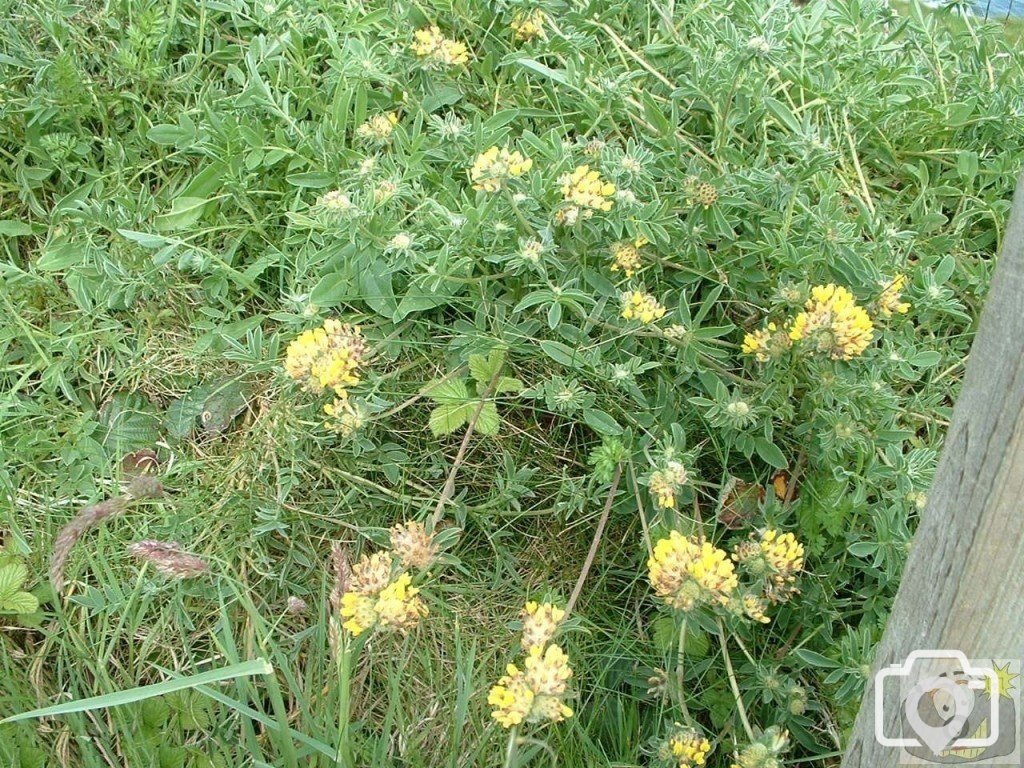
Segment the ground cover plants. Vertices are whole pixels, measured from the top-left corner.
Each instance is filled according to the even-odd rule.
[[[0,670],[0,756],[5,766],[714,766],[838,765],[936,463],[1024,154],[1022,62],[997,24],[865,0],[827,2],[354,2],[209,0],[3,3],[0,45]]]

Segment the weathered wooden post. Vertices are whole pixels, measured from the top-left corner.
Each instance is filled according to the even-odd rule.
[[[1001,253],[968,362],[962,393],[957,403],[929,499],[918,528],[889,623],[876,653],[875,670],[903,661],[914,649],[960,649],[969,658],[1024,659],[1024,176],[1019,181]],[[870,680],[843,762],[843,768],[888,768],[899,765],[900,749],[880,746],[875,737],[875,695]],[[882,709],[887,734],[900,731],[901,707],[894,687],[885,691]]]

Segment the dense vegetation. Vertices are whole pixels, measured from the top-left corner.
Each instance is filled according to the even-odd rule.
[[[930,483],[1024,154],[1024,60],[995,24],[912,8],[902,16],[877,0],[787,2],[423,2],[156,0],[0,2],[0,537],[0,717],[99,696],[74,712],[0,725],[3,765],[133,766],[652,765],[837,765]],[[539,669],[554,676],[543,692],[528,674]]]

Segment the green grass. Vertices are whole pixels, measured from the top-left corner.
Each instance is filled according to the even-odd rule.
[[[659,742],[686,711],[716,747],[708,765],[723,768],[747,741],[721,643],[752,726],[788,728],[798,765],[837,765],[930,483],[1024,154],[1024,61],[998,24],[954,23],[915,7],[899,13],[871,0],[811,3],[547,2],[547,39],[515,42],[508,26],[521,3],[190,0],[0,3],[0,530],[6,552],[27,564],[39,611],[0,619],[0,717],[186,678],[187,687],[158,696],[0,726],[0,764],[18,766],[334,766],[342,691],[329,642],[332,541],[354,556],[383,545],[389,525],[432,515],[465,434],[432,435],[429,384],[498,346],[508,351],[504,371],[526,387],[497,396],[498,434],[473,434],[441,527],[462,531],[423,593],[431,613],[409,636],[374,633],[359,656],[352,679],[351,742],[357,766],[500,766],[509,736],[490,716],[487,691],[519,653],[515,625],[527,597],[566,603],[579,576],[610,489],[610,473],[593,455],[622,459],[623,472],[593,564],[562,641],[573,663],[572,719],[519,731],[518,765],[625,766],[656,764]],[[766,526],[793,531],[808,550],[798,596],[771,609],[767,625],[703,608],[689,615],[683,664],[678,663],[679,622],[655,600],[646,573],[649,540],[677,527],[731,548]],[[745,333],[795,314],[813,284],[842,283],[875,317],[876,336],[864,355],[841,362],[796,351],[762,365],[739,350]],[[324,397],[301,391],[282,369],[287,344],[330,316],[361,325],[372,353],[353,395],[368,423],[348,439],[325,427]],[[154,451],[166,496],[139,502],[85,534],[70,554],[63,598],[46,584],[56,534],[84,507],[120,493],[135,451]],[[562,175],[586,162],[619,188],[614,207],[572,227],[554,225]],[[497,196],[473,190],[466,174],[480,151],[505,144],[533,159],[533,169]],[[209,563],[201,577],[171,581],[128,556],[127,545],[146,538],[176,541]],[[408,51],[414,30],[433,22],[473,52],[467,67],[430,72]],[[678,458],[690,471],[676,510],[658,510],[647,487],[651,473]],[[650,327],[620,318],[619,292],[649,290],[668,311]],[[878,312],[879,285],[905,273],[910,312],[886,320]],[[638,275],[609,271],[612,243],[646,237]],[[370,116],[394,111],[400,119],[388,143],[374,144],[356,133]],[[275,670],[211,684],[195,677],[259,659]],[[356,211],[336,217],[316,201],[334,189],[347,194]],[[797,477],[797,492],[777,499],[770,482],[781,467]],[[718,197],[710,207],[695,203],[695,183],[712,184]],[[753,487],[739,502],[727,496],[734,478]],[[539,258],[522,254],[530,237],[545,244]],[[289,597],[308,603],[305,615],[287,612]]]

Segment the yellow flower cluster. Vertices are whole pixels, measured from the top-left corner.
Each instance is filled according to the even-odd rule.
[[[894,314],[906,314],[910,308],[910,304],[900,300],[906,285],[907,280],[905,275],[901,274],[889,281],[881,281],[882,290],[877,302],[879,314],[886,318],[890,318]]]
[[[642,261],[639,249],[649,242],[645,237],[639,237],[633,241],[621,241],[612,245],[611,252],[613,262],[611,266],[611,272],[622,271],[626,277],[631,277],[640,268]]]
[[[649,577],[657,596],[674,609],[688,611],[701,604],[726,605],[738,583],[733,564],[726,553],[698,536],[685,537],[677,531],[672,531],[669,537],[661,539],[656,543],[652,557],[648,561]]]
[[[449,67],[468,64],[469,58],[469,53],[465,44],[451,39],[445,38],[438,26],[432,25],[414,32],[414,40],[410,48],[414,54],[424,60],[426,65],[431,68]]]
[[[469,172],[470,179],[473,183],[473,188],[490,193],[496,192],[502,189],[508,179],[522,176],[532,168],[532,159],[524,157],[520,152],[494,146],[477,156]]]
[[[597,210],[607,212],[614,206],[611,198],[616,189],[614,185],[603,180],[597,170],[591,170],[589,165],[580,165],[561,179],[563,197],[568,204],[587,210]]]
[[[351,570],[338,603],[343,628],[355,638],[374,627],[404,633],[414,628],[428,612],[410,573],[404,568],[418,567],[418,563],[429,563],[435,550],[432,539],[419,522],[394,526],[390,531],[395,552],[382,551],[363,556]]]
[[[286,353],[285,367],[288,374],[306,389],[319,393],[330,389],[341,399],[347,398],[349,388],[359,382],[359,370],[363,362],[366,350],[365,342],[358,327],[343,324],[336,320],[328,319],[322,327],[305,331],[289,344]]]
[[[640,291],[635,290],[622,293],[620,315],[625,320],[637,319],[644,324],[649,324],[663,317],[666,313],[666,308],[653,295]]]
[[[523,616],[522,645],[527,651],[536,646],[544,647],[552,640],[558,629],[560,623],[565,615],[565,611],[550,603],[538,603],[534,600],[526,603]]]
[[[327,427],[339,433],[344,437],[349,437],[361,429],[366,421],[366,413],[362,406],[350,398],[335,398],[332,403],[324,405],[324,413],[329,417],[326,423]]]
[[[779,533],[775,528],[762,531],[758,539],[744,542],[735,548],[731,558],[742,565],[746,571],[757,577],[764,577],[764,597],[773,602],[783,602],[796,592],[795,581],[804,564],[804,548],[792,533]],[[763,604],[759,606],[751,601],[748,605],[746,596],[741,610],[754,620],[763,621],[756,614],[764,610]]]
[[[746,354],[753,354],[759,362],[765,362],[784,353],[793,345],[787,329],[779,329],[776,323],[770,321],[765,327],[746,334],[742,346],[742,351]]]
[[[547,19],[545,12],[538,8],[530,11],[518,10],[516,11],[510,24],[514,39],[518,41],[527,42],[536,38],[545,38],[545,33],[544,29]]]
[[[744,615],[754,621],[761,623],[768,623],[770,620],[766,613],[767,607],[767,601],[762,597],[755,594],[749,593],[742,596],[740,606]]]
[[[373,116],[357,128],[356,133],[358,137],[363,139],[382,143],[390,139],[392,133],[399,120],[397,113],[393,112],[383,114],[378,114]]]
[[[814,350],[827,354],[833,360],[849,360],[863,353],[873,338],[873,324],[867,312],[857,304],[852,294],[844,287],[829,284],[812,288],[811,297],[805,304],[805,311],[798,314],[789,329],[789,335],[793,342],[809,342]]]
[[[535,645],[529,650],[522,670],[512,663],[508,665],[507,672],[489,692],[488,703],[493,707],[492,717],[504,727],[510,728],[525,723],[557,722],[572,716],[573,712],[564,702],[568,688],[567,683],[573,674],[566,654],[558,645],[540,646]]]
[[[489,692],[488,701],[492,708],[492,717],[504,727],[509,728],[525,723],[557,722],[572,716],[573,712],[564,702],[568,689],[568,682],[573,673],[569,665],[568,657],[559,645],[551,643],[565,614],[563,610],[549,603],[531,601],[526,604],[523,614],[524,623],[521,643],[527,654],[521,668],[512,663],[507,666],[506,673]]]
[[[668,750],[673,760],[678,764],[679,768],[692,768],[705,765],[707,757],[711,749],[711,745],[709,741],[693,728],[683,727],[677,725],[677,729],[668,739]]]
[[[664,468],[653,471],[650,476],[648,483],[649,489],[658,507],[662,509],[674,508],[676,504],[676,496],[680,487],[686,484],[688,478],[688,474],[684,466],[679,461],[669,461]]]

